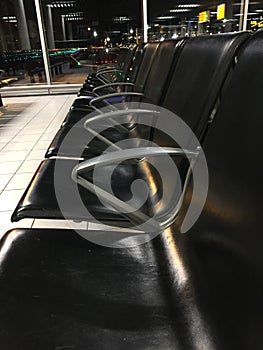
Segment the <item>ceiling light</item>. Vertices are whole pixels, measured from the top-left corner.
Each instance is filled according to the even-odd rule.
[[[159,16],[161,17],[157,17],[157,19],[162,20],[167,20],[175,18],[174,16]]]
[[[200,7],[200,4],[182,4],[177,6],[179,8],[193,8]]]
[[[176,13],[189,12],[190,10],[191,9],[186,9],[182,8],[180,9],[173,9],[169,11],[172,13]]]

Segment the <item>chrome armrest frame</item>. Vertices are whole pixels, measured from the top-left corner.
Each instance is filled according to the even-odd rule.
[[[122,93],[117,93],[107,94],[103,96],[97,97],[93,99],[89,102],[89,106],[91,107],[102,114],[102,113],[98,107],[97,109],[94,105],[94,103],[100,102],[102,101],[107,105],[111,106],[113,109],[118,110],[119,110],[118,108],[114,107],[111,103],[107,101],[108,98],[117,97],[124,97],[131,96],[144,97],[144,95],[143,93],[133,92],[120,92]]]
[[[96,137],[101,141],[108,146],[109,146],[116,150],[121,150],[121,148],[111,141],[105,137],[101,135],[96,131],[90,127],[89,128],[89,124],[106,119],[113,122],[113,126],[117,130],[121,132],[127,132],[130,130],[123,125],[118,125],[116,126],[112,117],[120,117],[126,115],[138,113],[143,114],[149,115],[157,117],[160,115],[160,111],[155,111],[143,109],[129,109],[127,110],[121,110],[109,112],[95,116],[86,120],[84,124],[84,128],[89,132],[95,137]]]
[[[116,83],[111,83],[100,86],[97,87],[92,90],[93,93],[95,93],[100,90],[105,88],[117,86],[129,86],[134,87],[134,84],[133,83],[123,82],[114,82]]]
[[[89,124],[91,124],[98,121],[104,121],[102,120],[107,119],[114,120],[110,118],[117,117],[119,117],[131,114],[134,114],[139,113],[140,115],[143,114],[155,116],[160,116],[160,112],[155,110],[140,109],[138,108],[139,109],[134,109],[120,110],[109,112],[98,115],[97,115],[86,120],[84,124],[84,128],[88,129],[89,128]]]
[[[190,177],[190,171],[194,164],[199,154],[199,151],[193,151],[184,149],[164,147],[165,148],[157,147],[146,147],[142,148],[138,148],[122,150],[99,156],[83,162],[74,167],[72,171],[72,180],[94,194],[97,195],[116,210],[133,222],[140,224],[146,225],[147,229],[156,231],[160,231],[168,227],[173,222],[177,215],[181,206],[188,181]],[[160,223],[143,213],[134,210],[132,206],[117,198],[113,195],[102,189],[100,187],[85,179],[79,174],[79,171],[84,170],[88,171],[93,169],[95,166],[101,167],[121,162],[126,160],[133,159],[144,158],[148,156],[152,157],[156,156],[169,155],[167,154],[183,157],[187,157],[190,161],[190,166],[184,186],[181,197],[176,206],[173,215],[167,220]]]
[[[96,72],[96,77],[98,77],[103,74],[107,73],[111,73],[112,71],[112,73],[117,72],[123,72],[123,71],[119,69],[115,69],[111,67],[109,69],[107,68],[100,70],[97,74]]]

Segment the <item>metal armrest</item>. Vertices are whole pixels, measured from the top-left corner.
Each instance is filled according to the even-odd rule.
[[[87,130],[89,128],[89,124],[91,124],[95,122],[105,120],[103,119],[108,119],[113,120],[110,118],[115,117],[119,117],[131,114],[140,113],[140,115],[142,114],[158,116],[160,115],[160,112],[158,111],[149,110],[145,109],[129,109],[125,110],[121,110],[109,112],[94,116],[85,121],[84,126]]]
[[[92,90],[93,93],[97,93],[95,92],[105,88],[117,86],[129,86],[134,87],[134,84],[133,83],[119,82],[119,83],[117,82],[115,83],[111,83],[100,86],[97,87]]]
[[[169,147],[144,147],[140,148],[134,148],[113,152],[109,154],[103,154],[99,156],[82,162],[75,167],[72,172],[72,177],[74,181],[77,179],[78,173],[79,171],[86,170],[88,171],[92,169],[96,166],[102,167],[103,166],[109,165],[131,159],[135,159],[142,158],[149,156],[154,157],[154,156],[167,155],[167,154],[181,156],[191,158],[196,158],[199,154],[199,152],[185,149]]]
[[[98,78],[99,76],[107,73],[111,73],[118,72],[122,73],[124,71],[117,69],[111,68],[109,69],[103,69],[103,70],[98,72],[97,74],[96,72],[96,77]]]
[[[161,112],[143,109],[130,109],[128,110],[121,110],[109,112],[89,118],[84,124],[84,128],[89,132],[95,137],[96,137],[101,141],[108,146],[110,146],[114,149],[117,150],[121,150],[121,148],[114,143],[91,128],[89,125],[97,121],[101,121],[101,120],[105,119],[109,120],[113,122],[113,126],[117,130],[121,132],[127,132],[129,129],[122,125],[117,124],[117,126],[115,126],[114,120],[110,117],[119,117],[135,113],[146,114],[153,116],[159,116]]]
[[[102,64],[98,66],[97,74],[100,70],[101,71],[105,69],[112,69],[116,67],[117,69],[117,65],[115,64],[110,65],[108,64]]]
[[[95,167],[101,167],[124,161],[130,159],[134,159],[143,158],[148,156],[152,157],[166,155],[168,154],[182,157],[186,157],[190,160],[192,168],[192,161],[195,162],[199,152],[197,151],[185,150],[177,148],[171,148],[167,147],[163,148],[157,147],[147,147],[143,148],[137,148],[122,150],[99,156],[83,162],[77,165],[72,171],[72,180],[99,197],[133,222],[140,224],[144,229],[158,231],[167,228],[175,218],[181,206],[183,196],[185,192],[186,184],[185,183],[181,198],[177,204],[175,212],[169,219],[164,222],[160,223],[145,214],[135,210],[132,206],[123,201],[89,181],[84,178],[78,173],[83,170],[87,171],[91,170]],[[188,174],[187,178],[189,178]]]
[[[106,105],[113,106],[107,100],[108,98],[117,97],[135,96],[142,97],[144,96],[144,94],[135,92],[120,92],[122,93],[117,93],[107,94],[103,96],[98,97],[91,100],[89,104],[92,108],[100,112],[101,114],[100,109],[99,109],[94,106],[94,103],[103,101]],[[114,109],[118,110],[117,108]]]

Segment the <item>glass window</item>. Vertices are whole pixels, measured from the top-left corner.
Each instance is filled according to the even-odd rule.
[[[2,0],[0,3],[0,69],[4,71],[1,77],[2,81],[4,79],[13,85],[25,85],[35,83],[43,83],[45,80],[45,74],[42,53],[40,44],[39,35],[35,9],[33,0],[22,1],[24,0],[10,1]]]
[[[225,1],[217,0],[219,1],[207,2],[180,2],[167,8],[157,16],[153,16],[150,28],[149,37],[153,40],[162,40],[186,36],[208,35],[239,30],[239,26],[241,3],[232,1],[231,0]]]
[[[92,71],[99,65],[116,61],[119,52],[117,47],[143,41],[142,28],[142,0],[124,1],[109,0],[105,1],[69,0],[0,0],[0,66],[1,80],[5,80],[14,85],[47,84],[46,73],[43,57],[46,60],[52,84],[81,84],[85,79],[88,73]],[[256,30],[263,27],[263,14],[262,1],[249,1],[249,7],[245,9],[246,0],[182,1],[174,1],[168,0],[162,1],[148,0],[148,35],[149,41],[161,41],[167,39],[186,36],[209,35],[240,30],[247,24],[247,29]],[[39,2],[42,13],[43,27],[39,28],[35,2]],[[44,35],[48,57],[42,54]],[[242,15],[247,12],[247,16]]]

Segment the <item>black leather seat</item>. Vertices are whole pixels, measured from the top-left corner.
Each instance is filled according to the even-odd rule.
[[[78,94],[79,97],[84,97],[88,100],[88,96],[92,97],[115,92],[119,89],[121,90],[125,83],[134,83],[135,77],[143,55],[145,45],[137,45],[133,54],[132,60],[128,62],[131,64],[127,67],[125,75],[122,71],[122,78],[118,80],[119,79],[113,79],[109,82],[105,81],[105,83],[101,84],[97,84],[89,83],[88,81],[84,83]],[[106,72],[108,69],[104,70],[101,70]],[[113,69],[113,71],[117,71],[117,69]],[[81,100],[77,99],[76,102]]]
[[[170,76],[171,81],[167,84],[166,89],[160,87],[160,80],[164,76],[164,72],[160,71],[160,66],[161,54],[155,60],[146,84],[144,93],[147,100],[154,104],[160,105],[174,112],[181,117],[194,129],[196,129],[196,125],[191,125],[191,120],[199,122],[201,117],[206,122],[218,92],[224,80],[226,74],[232,61],[234,53],[240,44],[246,37],[247,33],[216,36],[209,38],[188,38],[179,54],[179,61],[174,65],[175,70]],[[94,140],[90,145],[86,146],[86,134],[84,130],[79,130],[79,135],[76,131],[76,137],[72,142],[72,147],[62,149],[61,145],[71,128],[61,128],[53,140],[46,154],[46,157],[63,156],[75,157],[83,149],[82,157],[88,158],[92,155],[100,154],[103,149],[101,143]],[[138,137],[138,133],[132,134],[127,133],[123,135],[118,131],[111,128],[108,132],[104,132],[103,136],[114,142],[130,137]],[[76,125],[82,126],[81,123],[76,124],[80,119],[85,120],[86,111],[70,112],[69,118],[66,118],[64,125],[71,125],[72,121]],[[197,81],[200,86],[200,90],[205,90],[199,99],[198,91],[195,91]],[[203,123],[200,123],[200,130],[203,131]],[[202,98],[202,96],[206,96],[208,101]],[[214,52],[209,52],[211,46]],[[162,69],[168,66],[168,61]],[[161,44],[159,52],[163,49]],[[207,107],[209,110],[202,110]],[[195,115],[199,112],[199,116]],[[203,73],[201,76],[201,69]]]
[[[180,68],[178,74],[180,77],[183,66],[186,72],[188,67],[194,73],[191,75],[193,82],[200,81],[199,89],[194,89],[191,83],[185,85],[185,90],[180,94],[180,98],[175,106],[180,113],[179,116],[186,120],[196,133],[199,138],[202,137],[207,125],[208,119],[212,111],[224,80],[230,67],[234,60],[235,53],[240,44],[247,36],[245,32],[244,36],[239,34],[231,34],[220,36],[193,39],[193,51],[191,51],[191,45],[185,45],[182,51],[178,64]],[[54,185],[54,166],[58,167],[63,175],[60,183],[57,184],[56,191],[70,193],[76,189],[72,184],[71,173],[73,168],[79,161],[73,160],[50,159],[43,161],[18,205],[12,217],[13,222],[26,217],[41,218],[52,218],[63,219],[57,200]],[[81,187],[80,192],[84,202],[87,206],[94,217],[104,222],[123,225],[127,218],[120,214],[115,210],[104,206],[96,197],[96,196]],[[115,176],[113,179],[112,187],[117,189],[118,197],[126,200],[130,193],[127,189],[136,177],[140,168],[135,161],[135,164],[121,165],[116,168]],[[81,208],[72,200],[70,201],[66,211],[67,218],[79,219],[83,220],[87,219],[86,211]],[[157,141],[163,146],[169,146],[165,137],[157,135],[158,137]],[[247,51],[254,46],[254,41],[258,41],[257,36],[254,36],[247,46]],[[197,66],[193,67],[192,57],[195,57]],[[172,87],[176,80],[173,75],[171,82]],[[147,213],[151,212],[151,205],[146,208]],[[185,49],[185,66],[183,62],[184,54]],[[238,65],[241,60],[238,54]],[[188,105],[192,105],[193,109],[190,109]],[[167,97],[168,103],[171,97]],[[190,51],[193,55],[188,55]],[[173,173],[170,178],[174,178]]]
[[[0,256],[0,297],[1,307],[0,341],[3,348],[8,350],[69,348],[76,349],[158,349],[162,350],[179,349],[230,349],[257,350],[263,347],[262,329],[263,325],[263,264],[262,251],[263,241],[261,217],[262,211],[263,184],[262,180],[263,168],[260,151],[263,147],[262,131],[263,51],[263,31],[258,31],[241,50],[231,78],[223,91],[220,107],[206,136],[203,148],[207,159],[210,180],[208,196],[202,213],[194,226],[186,233],[182,234],[185,214],[193,197],[190,184],[178,220],[151,242],[134,248],[124,249],[111,249],[89,243],[71,230],[14,230],[7,233],[1,243]],[[102,235],[106,238],[109,232],[87,231],[84,236],[92,240],[97,235]],[[123,238],[120,232],[115,238]],[[191,205],[198,206],[198,200]]]
[[[194,226],[185,234],[180,233],[185,215],[192,197],[191,186],[189,186],[181,212],[175,224],[163,232],[151,242],[134,248],[124,249],[111,249],[96,245],[84,239],[71,230],[13,230],[7,233],[0,243],[0,301],[1,305],[0,332],[1,347],[8,350],[69,348],[76,349],[162,349],[233,349],[256,350],[263,348],[262,327],[263,262],[262,253],[263,241],[261,219],[263,190],[262,179],[263,168],[259,153],[263,146],[261,131],[263,126],[261,97],[263,89],[263,31],[258,31],[238,56],[238,62],[224,91],[219,109],[206,137],[203,148],[207,159],[210,177],[209,193],[202,213]],[[82,234],[91,239],[103,232],[88,231]],[[110,232],[104,232],[105,238]]]
[[[131,65],[132,65],[133,59],[138,48],[138,45],[132,45],[128,48],[122,48],[120,51],[120,56],[118,60],[117,65],[112,67],[102,67],[94,74],[90,74],[87,78],[82,87],[79,93],[84,95],[89,92],[90,92],[96,87],[116,81],[125,81],[128,77]]]
[[[169,82],[175,62],[177,58],[183,42],[182,40],[172,40],[170,41],[164,42],[159,45],[155,44],[150,44],[145,47],[145,51],[137,74],[134,87],[133,92],[143,93],[145,100],[157,105],[161,104],[167,88],[169,86]],[[84,137],[77,137],[76,144],[63,151],[63,155],[59,152],[61,144],[66,136],[73,126],[83,127],[84,121],[87,115],[88,111],[95,110],[85,108],[83,109],[75,108],[69,112],[60,130],[59,129],[46,153],[46,157],[51,157],[59,155],[63,156],[75,156],[79,149],[79,147],[83,147],[83,141],[85,143],[85,133],[79,129],[80,135],[84,135]],[[127,129],[127,133],[123,134],[111,127],[109,130],[102,134],[112,140],[116,141],[129,136],[129,128]],[[104,145],[98,145],[95,143],[93,148],[95,153]],[[83,103],[83,98],[77,101],[79,101]],[[89,146],[89,152],[92,152],[92,151]]]
[[[133,90],[137,92],[143,92],[146,80],[149,74],[152,63],[156,52],[159,45],[158,43],[150,43],[144,46],[142,58],[140,60],[134,59],[134,60],[130,68],[132,73],[128,74],[124,82],[117,82],[118,85],[112,87],[112,84],[106,88],[104,87],[95,94],[91,92],[87,92],[86,96],[80,96],[74,101],[68,114],[63,123],[63,125],[71,126],[83,116],[84,111],[86,115],[89,111],[93,111],[94,109],[89,107],[89,103],[93,98],[98,96],[116,92],[117,86],[119,90],[129,91]],[[117,103],[123,100],[120,95],[117,97],[107,98],[106,100],[111,103]],[[130,86],[132,82],[135,86]],[[106,104],[101,103],[102,107]]]

